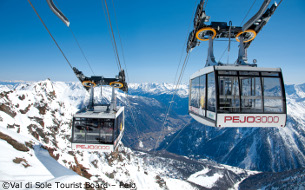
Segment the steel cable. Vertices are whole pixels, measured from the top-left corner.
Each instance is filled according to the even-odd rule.
[[[106,11],[108,16],[109,24],[111,31],[112,36],[114,43],[115,53],[118,61],[119,69],[119,70],[123,70],[122,69],[119,56],[118,51],[117,45],[116,42],[114,33],[112,25],[110,16],[108,6],[106,0],[104,0],[106,8]]]
[[[164,150],[167,150],[175,139],[178,137],[179,137],[180,133],[188,126],[193,123],[195,122],[192,122],[191,124],[192,119],[191,119],[184,125],[185,126],[181,128],[181,129],[174,137],[168,144],[165,149],[164,147]]]
[[[69,25],[68,27],[72,35],[80,50],[83,56],[87,63],[87,64],[94,75],[95,75],[95,74],[91,66],[91,65],[88,60],[87,57],[84,52],[75,35],[74,36],[74,32],[73,32],[71,27]],[[54,0],[56,4],[56,6],[58,6],[60,8],[56,0]]]
[[[164,120],[161,128],[162,130],[156,142],[153,150],[156,151],[157,146],[161,136],[162,135],[164,134],[164,130],[165,124],[167,120],[168,116],[172,106],[172,104],[174,101],[174,99],[181,81],[189,58],[189,51],[188,51],[184,60],[183,64],[181,68],[181,71],[178,79],[173,93],[172,100],[170,101],[170,105],[168,106]],[[175,78],[175,82],[181,62],[181,60],[182,56],[181,55],[178,67],[176,73]],[[196,11],[197,0],[195,2],[194,10],[193,11],[193,16]],[[189,31],[190,26],[193,20],[192,18],[189,24],[188,31]],[[188,38],[187,36],[186,41],[187,43]],[[186,43],[183,45],[186,46]],[[183,55],[183,54],[184,53],[180,54]]]
[[[48,32],[50,36],[53,40],[55,43],[57,47],[60,51],[69,65],[72,70],[73,70],[73,68],[67,57],[66,57],[64,53],[55,39],[48,28],[47,27],[43,20],[42,19],[37,11],[33,5],[30,0],[28,0],[29,3],[40,20],[44,26],[45,28]]]

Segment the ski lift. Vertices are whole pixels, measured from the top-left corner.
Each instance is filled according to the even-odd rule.
[[[229,26],[224,22],[211,22],[210,26],[203,23],[208,21],[209,17],[205,15],[203,8],[204,0],[202,0],[198,6],[195,16],[194,23],[194,29],[190,34],[187,46],[187,53],[199,44],[197,40],[204,41],[209,41],[209,45],[206,66],[202,69],[194,73],[190,78],[189,101],[189,115],[202,124],[217,127],[284,127],[286,123],[286,103],[285,90],[281,68],[260,68],[254,63],[251,64],[247,62],[247,56],[246,51],[252,41],[265,24],[267,23],[277,7],[276,3],[267,9],[271,0],[265,0],[258,13],[251,18],[243,27]],[[217,63],[213,54],[213,40],[216,38],[229,38],[229,42],[234,37],[239,43],[239,54],[236,64],[229,64]]]
[[[99,76],[85,77],[80,71],[73,67],[74,72],[81,82],[86,89],[86,90],[90,90],[90,97],[88,106],[82,110],[78,112],[73,116],[72,133],[72,149],[76,150],[99,151],[106,152],[110,152],[115,151],[118,145],[122,138],[124,131],[124,121],[125,117],[124,112],[124,107],[116,106],[115,88],[119,88],[125,92],[129,91],[125,82],[125,75],[123,69],[119,74],[118,78],[106,78]],[[110,104],[98,105],[94,105],[94,87],[103,85],[110,85],[112,88],[112,96]]]

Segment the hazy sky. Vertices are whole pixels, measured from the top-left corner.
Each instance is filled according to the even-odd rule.
[[[193,10],[200,0],[155,0],[151,1],[141,0],[108,0],[113,25],[117,34],[114,14],[113,3],[116,11],[116,16],[122,42],[130,82],[173,82],[180,58],[185,56],[185,41],[191,29],[189,25],[193,18]],[[77,79],[29,4],[27,0],[0,0],[0,22],[1,26],[0,35],[0,80],[21,80],[30,81],[43,80],[49,78],[54,81],[76,81]],[[305,0],[284,0],[269,22],[258,35],[248,50],[248,56],[251,63],[254,58],[258,60],[257,64],[262,67],[282,67],[285,83],[305,83],[305,39],[302,35],[305,30]],[[119,74],[103,10],[102,0],[53,0],[70,21],[70,27],[78,40],[94,70],[95,74],[110,77]],[[87,75],[93,75],[81,53],[70,31],[50,10],[45,0],[31,0],[35,7],[68,58],[72,65],[80,69]],[[212,17],[209,21],[222,21],[227,22],[232,21],[234,26],[239,26],[252,4],[255,0],[209,0],[206,9],[206,14]],[[182,82],[187,82],[190,75],[204,66],[207,53],[207,41],[192,51]],[[228,42],[215,42],[214,46],[215,56],[218,62],[226,47]],[[229,56],[231,64],[236,60],[238,43],[234,42]],[[246,20],[250,18],[259,8],[264,0],[257,0]],[[222,62],[227,62],[228,55],[226,52],[222,58]]]

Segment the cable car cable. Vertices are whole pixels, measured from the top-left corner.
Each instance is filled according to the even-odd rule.
[[[118,34],[120,44],[122,57],[123,57],[123,61],[125,68],[125,72],[127,77],[127,81],[129,81],[129,77],[127,69],[127,67],[125,59],[124,50],[122,42],[120,33],[117,20],[115,7],[114,4],[113,0],[112,0],[112,4],[114,13],[115,22]],[[128,94],[127,95],[128,97]]]
[[[126,98],[129,107],[130,107],[131,112],[131,116],[134,123],[134,129],[136,130],[138,138],[139,140],[139,135],[137,127],[136,122],[133,111],[132,112],[132,107],[129,100],[128,96],[127,95],[127,100]]]
[[[119,40],[121,49],[121,53],[122,55],[123,61],[125,68],[126,75],[127,77],[127,81],[129,81],[129,77],[127,69],[127,67],[125,59],[123,44],[122,42],[120,33],[117,20],[115,7],[114,2],[113,0],[112,0],[112,4],[114,13],[115,22],[118,33]],[[125,92],[126,97],[127,95],[127,100],[128,104],[130,107],[132,117],[135,127],[135,128],[137,132],[138,138],[139,140],[139,135],[135,119],[134,115],[129,99],[129,95]]]
[[[220,62],[228,48],[228,45],[225,50],[223,52],[218,62]]]
[[[282,2],[284,0],[281,0],[278,4],[277,6],[279,6]]]
[[[240,25],[242,26],[243,23],[250,12],[256,2],[256,0],[254,0],[254,1],[250,8],[243,19]]]
[[[206,8],[208,1],[209,0],[207,0],[205,4],[204,10]]]
[[[117,64],[118,70],[120,69],[118,63],[118,61],[116,57],[116,51],[115,51],[113,39],[111,34],[111,30],[109,25],[109,21],[106,13],[105,6],[103,2],[103,0],[101,1],[102,3],[102,7],[103,13],[106,23],[108,31],[109,36],[111,43],[114,54],[115,63]]]
[[[125,59],[123,44],[122,42],[120,33],[117,20],[115,7],[114,5],[114,1],[112,0],[112,4],[114,13],[114,18],[118,34],[121,50],[122,57],[123,59],[123,63],[125,67],[126,77],[127,75],[127,81],[129,81],[129,77],[127,69],[127,67]],[[125,91],[126,99],[128,104],[126,105],[130,107],[131,115],[134,125],[134,129],[136,130],[138,138],[139,141],[140,139],[138,129],[134,115],[134,113],[132,109],[132,107],[129,100],[129,96]]]
[[[178,90],[178,86],[180,85],[182,78],[183,75],[187,64],[189,59],[189,56],[190,52],[187,52],[186,56],[184,60],[184,62],[182,66],[181,70],[177,83],[176,83],[172,98],[171,102],[170,100],[170,105],[169,105],[163,122],[162,127],[161,126],[162,131],[158,138],[158,141],[157,139],[154,149],[155,151],[157,147],[156,147],[160,139],[161,135],[165,134],[164,133],[164,130],[165,124],[167,120],[168,116],[172,106],[172,104],[174,101],[175,95],[176,95]]]
[[[112,1],[113,8],[114,14],[115,22],[118,33],[119,41],[120,41],[121,51],[122,56],[124,65],[125,66],[125,70],[128,81],[129,81],[129,77],[128,75],[126,63],[125,58],[123,47],[123,46],[120,33],[119,30],[117,19],[116,14],[116,12],[113,0]]]
[[[254,0],[253,4],[251,6],[243,19],[240,25],[242,25],[245,20],[252,9],[254,5],[256,2],[256,0]],[[230,37],[229,40],[229,46],[226,48],[223,53],[218,62],[220,62],[226,51],[228,50],[228,55],[229,57],[230,48],[230,46],[229,48],[230,44],[230,41],[231,43]],[[233,25],[230,25],[229,33],[231,30],[231,26]],[[229,62],[229,58],[228,58],[227,62]]]
[[[160,139],[161,135],[163,135],[164,131],[165,124],[167,120],[168,116],[172,106],[173,101],[174,103],[174,98],[177,93],[178,87],[182,79],[183,74],[187,64],[189,56],[189,51],[186,56],[183,64],[181,70],[176,86],[173,94],[172,99],[170,102],[170,104],[167,110],[162,126],[162,131],[157,140],[155,144],[154,149],[156,152],[157,145]]]
[[[95,74],[91,66],[91,65],[88,60],[87,57],[84,52],[75,35],[74,36],[74,32],[73,32],[71,27],[69,26],[71,25],[67,25],[72,35],[80,50],[90,69],[94,75],[95,75]],[[56,0],[54,0],[57,5],[57,7],[58,7],[60,8]]]
[[[120,70],[122,69],[121,67],[118,50],[112,25],[110,16],[108,6],[105,0],[105,7],[107,7],[104,10],[104,6],[102,6],[107,24],[109,32],[109,33],[113,34],[111,36],[111,40],[114,52],[117,57],[116,61],[118,65],[118,69]],[[127,78],[129,81],[129,76],[127,70],[127,66],[125,60],[124,52],[121,38],[116,18],[116,12],[115,14],[115,19],[117,30],[118,31],[121,48],[123,59],[123,61],[125,68]],[[134,125],[135,126],[133,126],[136,131],[138,138],[139,139],[140,139],[139,137],[138,126],[137,128],[135,117],[129,100],[129,96],[125,91],[127,103],[130,107],[131,115]],[[114,4],[113,2],[113,6],[114,8]],[[114,11],[115,13],[115,8]],[[106,13],[107,11],[107,15]],[[105,10],[106,9],[106,12]]]
[[[121,69],[122,71],[122,69],[119,56],[118,51],[117,45],[116,42],[114,33],[112,25],[110,16],[108,6],[106,0],[104,0],[106,8],[106,11],[108,16],[109,24],[111,31],[112,37],[114,41],[115,51],[117,58],[120,71]]]
[[[30,0],[28,0],[29,3],[40,20],[44,26],[45,28],[48,32],[50,36],[53,40],[55,43],[57,47],[60,51],[64,57],[66,61],[72,70],[73,70],[73,68],[71,64],[68,59],[64,53],[55,39],[48,28],[47,27],[43,20],[42,19],[37,11],[33,5]]]
[[[95,74],[91,66],[91,65],[88,60],[85,54],[78,41],[71,28],[69,26],[70,31],[72,34],[80,50],[88,65],[93,74],[95,75]]]
[[[175,139],[180,136],[181,133],[186,127],[195,122],[195,121],[191,118],[184,126],[184,128],[183,126],[180,130],[169,143],[166,147],[166,148],[163,149],[166,150],[167,150]],[[191,123],[192,120],[194,121],[192,122]]]
[[[187,64],[189,57],[190,51],[187,51],[186,57],[185,57],[183,65],[182,65],[180,74],[178,79],[173,93],[172,100],[170,101],[170,105],[168,106],[164,120],[161,128],[162,130],[156,142],[153,150],[156,151],[156,147],[160,139],[161,135],[163,135],[164,131],[165,122],[166,122],[171,108],[172,106],[173,101],[174,103],[174,98],[177,92],[178,88],[179,85],[182,79],[183,74]],[[175,80],[173,81],[176,81],[176,79],[181,62],[182,57],[183,53],[183,51],[182,51],[179,63],[175,77]],[[193,16],[196,11],[197,5],[197,0],[196,0],[193,12]],[[188,31],[189,31],[190,26],[193,21],[193,19],[192,18],[189,24]],[[187,42],[188,41],[188,37],[187,36],[186,41]],[[185,43],[183,48],[185,48],[186,42]]]
[[[225,40],[217,39],[212,40],[215,41],[223,41],[228,42],[230,40]],[[235,43],[239,43],[236,41],[231,41],[231,43],[234,42]]]
[[[180,55],[181,55],[180,58],[178,66],[176,72],[174,80],[174,85],[176,82],[176,81],[178,74],[179,70],[182,60],[184,52],[184,50],[188,40],[188,38],[186,38],[185,42],[182,48]],[[189,26],[188,27],[186,37],[189,32],[192,22],[192,19],[189,23]],[[197,0],[196,0],[193,12],[193,16],[195,14],[196,10]]]
[[[229,64],[229,57],[230,53],[231,39],[231,35],[232,21],[229,21],[229,38],[228,47],[228,51],[227,64]]]
[[[111,32],[109,21],[108,17],[107,19],[106,9],[105,11],[106,7],[105,9],[104,5],[102,0],[102,7],[104,15],[107,25],[108,30],[110,37],[111,42],[113,51],[114,52],[115,60],[115,61],[117,65],[119,71],[120,69],[117,58],[116,57],[116,52],[114,42],[112,37]]]

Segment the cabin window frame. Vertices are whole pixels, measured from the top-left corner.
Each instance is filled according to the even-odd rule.
[[[215,90],[217,89],[216,86],[218,84],[218,80],[216,80],[217,73],[216,75],[215,69],[213,72],[207,73],[206,74],[206,95],[207,99],[206,104],[206,117],[214,121],[218,120],[217,119],[217,107],[218,103],[217,98],[218,100],[217,94],[218,92]],[[210,94],[212,98],[210,99],[209,98],[209,85],[210,79],[211,79],[213,83],[213,79],[214,80],[214,84],[211,89],[212,89],[212,93]],[[210,100],[213,100],[214,100],[214,104],[212,108],[214,108],[214,111],[213,109],[209,109],[211,108],[210,104]],[[210,115],[213,114],[214,114],[214,116]],[[213,84],[212,82],[211,84]],[[213,96],[214,94],[214,98]],[[212,118],[213,117],[215,118]]]
[[[88,118],[79,117],[75,117],[73,118],[72,131],[72,143],[89,144],[114,144],[114,132],[115,122],[116,120],[112,118]],[[106,128],[105,126],[105,122],[107,122],[112,123],[112,127],[111,142],[107,142],[106,140],[102,142],[97,141],[93,142],[88,142],[88,131],[86,130],[84,130],[84,139],[79,140],[81,141],[76,141],[75,137],[75,133],[76,127],[75,125],[77,121],[81,121],[83,118],[85,122],[85,126],[88,126],[89,121],[88,121],[89,119],[92,120],[97,119],[98,121],[98,126],[99,124],[101,128],[102,126],[102,122],[104,122],[104,126],[102,127]],[[98,130],[98,136],[97,134],[96,137],[101,138],[101,129]],[[105,121],[108,120],[110,121]],[[98,127],[96,128],[98,129]]]
[[[239,93],[239,98],[240,104],[239,102],[240,109],[239,107],[239,112],[232,112],[230,113],[237,114],[287,114],[286,103],[285,92],[282,74],[281,72],[271,71],[273,72],[261,71],[240,71],[236,70],[237,74],[224,74],[219,72],[225,72],[222,70],[216,70],[215,73],[217,77],[216,79],[216,83],[220,82],[219,81],[219,77],[222,76],[238,77]],[[249,75],[255,77],[259,77],[261,89],[261,97],[262,111],[260,112],[242,112],[242,98],[241,81],[241,77],[244,77],[248,75],[245,75],[241,74],[241,72],[258,72],[258,75]],[[280,97],[275,99],[280,99],[282,103],[282,111],[280,112],[269,112],[265,111],[265,107],[264,82],[263,78],[275,78],[279,80],[279,84],[281,92],[281,96],[278,96]],[[220,111],[219,98],[219,84],[217,84],[217,102],[216,100],[217,106],[217,114],[221,113],[222,114],[226,112],[218,112]],[[264,73],[272,73],[275,75],[269,74],[271,75],[267,75]],[[271,99],[273,98],[269,98],[267,99]],[[235,70],[231,70],[234,71],[236,71]]]
[[[199,105],[197,109],[199,109],[201,108],[203,112],[202,111],[203,115],[196,113],[191,110],[188,111],[191,112],[191,113],[212,121],[215,122],[217,118],[217,97],[216,97],[215,98],[215,111],[208,110],[208,75],[212,73],[214,73],[214,83],[215,81],[214,90],[214,95],[216,96],[216,93],[217,95],[216,89],[217,91],[216,85],[217,81],[216,79],[216,75],[215,71],[211,71],[213,72],[206,73],[202,75],[197,76],[190,80],[189,100],[189,106],[192,107],[197,108],[193,106],[192,102],[192,98],[193,94],[192,95],[193,89],[192,91],[193,85],[193,81],[196,81],[193,79],[198,79],[199,83],[198,82],[199,90],[199,98],[198,105]],[[204,107],[202,108],[200,104],[201,92],[204,92],[205,95],[204,100]],[[213,119],[209,117],[207,117],[207,113],[208,111],[213,112],[215,115],[215,119]],[[204,80],[204,86],[201,85],[202,79],[201,81],[202,77]],[[201,86],[204,90],[204,91],[201,90]]]

